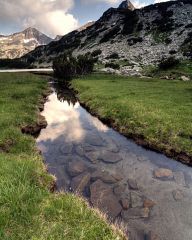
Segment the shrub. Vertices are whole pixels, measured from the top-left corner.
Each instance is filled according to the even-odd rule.
[[[96,58],[93,58],[88,54],[84,55],[79,55],[76,60],[76,74],[79,75],[83,75],[88,74],[92,72],[93,72],[94,65],[97,60]]]
[[[186,25],[185,28],[187,29],[188,28],[192,28],[192,23],[190,23]]]
[[[192,59],[192,32],[189,32],[187,37],[183,43],[181,47],[181,51],[183,52],[183,55],[191,59]]]
[[[165,58],[167,59],[163,58],[159,64],[159,68],[164,70],[177,66],[179,64],[179,60],[174,58],[172,55],[171,57]]]
[[[169,51],[169,54],[173,55],[177,53],[177,51],[173,49]]]
[[[91,54],[81,55],[80,55],[76,58],[71,55],[73,54],[67,53],[66,53],[60,57],[55,59],[53,62],[53,66],[54,74],[57,78],[62,79],[66,81],[68,81],[77,76],[87,74],[92,72],[94,67],[94,64],[96,60],[89,55]]]
[[[131,46],[137,43],[141,43],[143,40],[143,38],[141,37],[131,37],[127,39],[128,44]]]
[[[76,60],[72,55],[66,54],[64,54],[64,55],[60,57],[55,59],[53,62],[53,67],[54,75],[59,78],[64,78],[66,80],[71,80],[76,74]]]
[[[119,57],[118,53],[114,53],[110,54],[107,58],[106,56],[106,59],[119,59]]]
[[[143,30],[143,23],[141,22],[139,22],[137,26],[136,31],[138,31],[139,32]]]
[[[106,63],[105,66],[105,68],[120,69],[120,65],[116,63]]]
[[[20,59],[0,59],[0,67],[3,68],[13,68],[17,69],[26,68],[30,68],[30,65],[24,61],[23,61]]]
[[[102,51],[99,49],[96,50],[91,53],[92,58],[93,57],[96,57],[100,55],[101,55]]]

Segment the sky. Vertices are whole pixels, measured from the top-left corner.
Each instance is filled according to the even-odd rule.
[[[89,21],[96,20],[100,18],[104,11],[111,7],[117,7],[123,0],[0,0],[0,34],[6,35],[21,31],[28,27],[34,27],[51,37],[55,37],[57,35],[64,35],[67,33],[76,29]],[[167,1],[169,0],[132,0],[131,2],[138,8],[151,4],[159,2]]]

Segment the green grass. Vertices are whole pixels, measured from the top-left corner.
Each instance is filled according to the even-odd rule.
[[[113,64],[118,64],[122,67],[129,66],[133,65],[126,59],[118,60],[120,59],[116,60],[118,59],[111,59],[110,63],[111,62],[115,63]],[[95,71],[98,71],[104,68],[105,68],[105,64],[99,63],[95,64],[95,68],[94,66]]]
[[[104,119],[111,119],[121,132],[129,136],[133,134],[144,136],[146,141],[160,150],[169,153],[173,149],[177,152],[184,152],[191,156],[192,156],[192,82],[184,82],[176,80],[145,79],[126,77],[122,77],[113,75],[95,74],[79,79],[73,81],[72,85],[79,93],[80,100],[88,106],[96,113]]]
[[[41,157],[37,152],[35,145],[35,141],[31,136],[23,135],[19,128],[24,124],[35,122],[37,115],[37,107],[38,100],[41,94],[47,87],[46,81],[38,76],[27,74],[0,74],[0,239],[5,240],[68,240],[101,239],[105,240],[118,239],[123,239],[120,234],[109,225],[99,213],[89,207],[85,201],[78,197],[71,194],[61,193],[51,193],[49,190],[53,182],[53,178],[47,173]]]
[[[152,66],[147,67],[144,71],[144,74],[154,77],[162,77],[169,76],[167,77],[175,79],[179,79],[182,77],[180,76],[185,76],[191,79],[192,81],[192,61],[182,61],[181,63],[170,69],[165,70],[161,70],[156,67]]]

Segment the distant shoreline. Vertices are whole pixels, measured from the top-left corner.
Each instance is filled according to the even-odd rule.
[[[24,72],[53,72],[53,69],[51,68],[40,68],[38,69],[8,69],[0,70],[0,73],[9,73]]]

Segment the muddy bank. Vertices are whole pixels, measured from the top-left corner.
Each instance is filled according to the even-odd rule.
[[[48,97],[53,91],[49,86],[42,94],[38,102],[37,109],[37,121],[31,124],[27,124],[23,126],[21,126],[21,130],[23,134],[26,134],[34,136],[36,138],[38,137],[42,129],[46,128],[47,126],[47,122],[44,116],[41,115],[41,113],[44,109],[44,105],[47,101]]]

